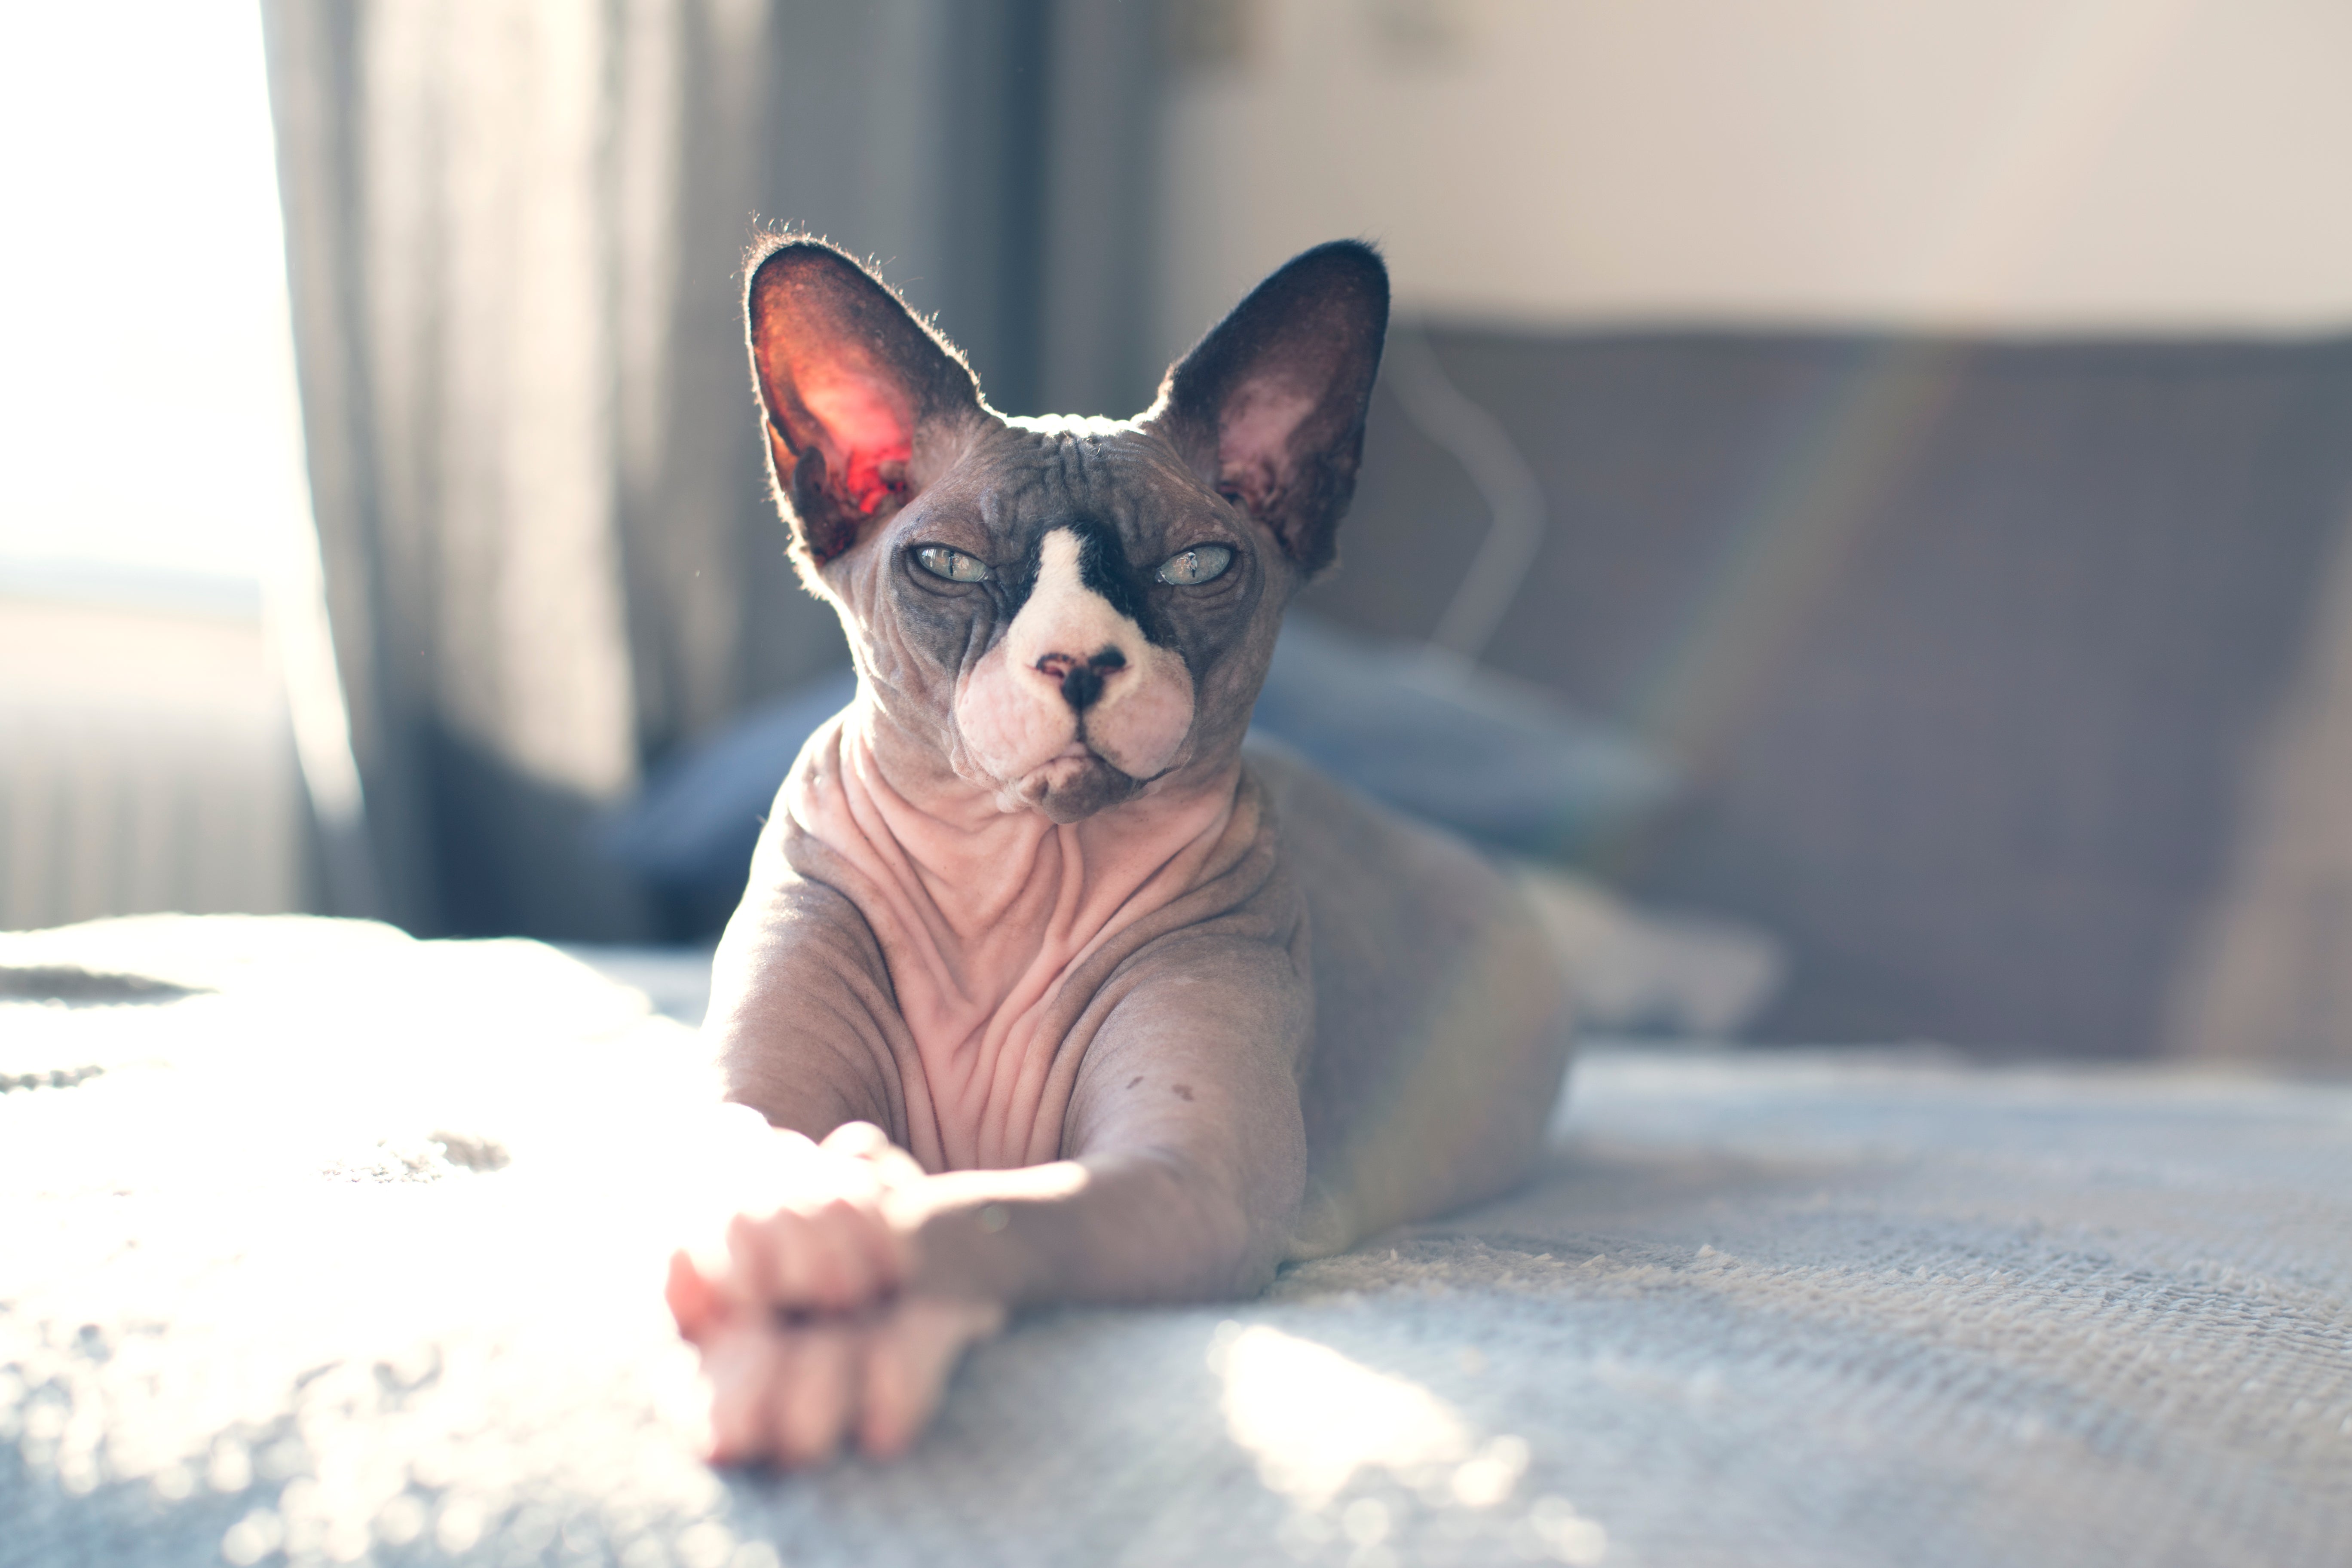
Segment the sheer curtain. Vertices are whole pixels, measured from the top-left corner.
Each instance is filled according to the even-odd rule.
[[[1154,7],[1109,0],[881,0],[857,5],[780,0],[264,0],[310,467],[335,650],[351,710],[381,908],[410,930],[635,941],[663,934],[663,912],[593,847],[596,820],[669,751],[844,657],[830,613],[796,586],[769,502],[740,343],[735,271],[756,221],[803,226],[871,255],[971,353],[992,400],[1015,413],[1063,403],[1122,414],[1148,398],[1155,368],[1145,363],[1157,72]]]

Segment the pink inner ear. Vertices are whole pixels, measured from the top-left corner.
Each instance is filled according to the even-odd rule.
[[[1294,435],[1316,407],[1313,397],[1272,380],[1253,380],[1235,391],[1220,416],[1218,447],[1221,487],[1236,489],[1250,510],[1256,512],[1280,490],[1288,467]]]
[[[803,405],[821,427],[820,441],[829,473],[835,474],[851,502],[862,512],[871,513],[890,495],[905,488],[904,467],[911,458],[912,410],[898,406],[876,383],[853,373],[814,373],[801,377],[798,389]]]

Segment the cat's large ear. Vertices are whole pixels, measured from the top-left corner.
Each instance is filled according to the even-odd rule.
[[[1313,574],[1334,559],[1337,526],[1351,496],[1360,458],[1366,414],[1381,353],[1389,306],[1388,274],[1376,250],[1360,241],[1337,241],[1304,252],[1265,280],[1169,372],[1147,422],[1168,436],[1202,479],[1268,527],[1301,571]]]
[[[794,532],[794,552],[814,568],[845,552],[911,498],[921,479],[921,448],[956,433],[983,411],[976,386],[960,354],[860,263],[824,240],[789,234],[764,239],[748,259],[745,300],[749,344],[781,507]]]

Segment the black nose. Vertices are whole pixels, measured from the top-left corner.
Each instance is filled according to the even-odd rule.
[[[1125,667],[1127,660],[1116,647],[1108,647],[1082,662],[1066,655],[1048,654],[1039,660],[1036,668],[1050,676],[1059,676],[1061,693],[1074,710],[1083,711],[1100,697],[1107,676]]]

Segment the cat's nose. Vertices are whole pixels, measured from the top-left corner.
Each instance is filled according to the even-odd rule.
[[[1108,679],[1128,666],[1125,655],[1117,647],[1108,647],[1086,658],[1056,652],[1045,654],[1037,660],[1034,668],[1049,679],[1057,682],[1064,698],[1075,710],[1082,712],[1099,699]]]

